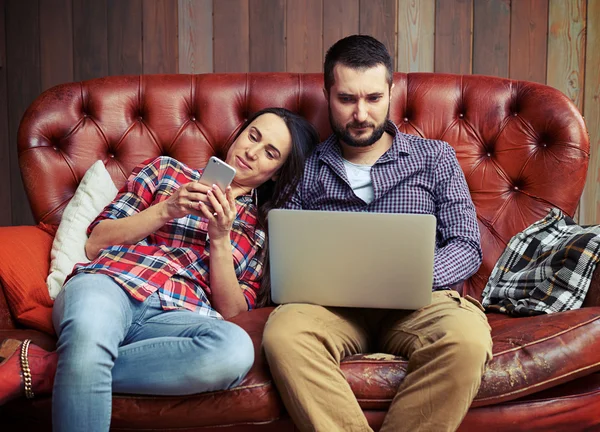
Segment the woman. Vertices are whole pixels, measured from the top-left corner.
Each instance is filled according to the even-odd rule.
[[[292,193],[301,175],[305,157],[319,139],[314,128],[303,118],[282,108],[268,108],[253,115],[237,135],[227,154],[226,162],[236,168],[236,176],[227,191],[199,183],[200,173],[171,158],[160,157],[143,166],[136,168],[119,194],[89,227],[86,253],[92,262],[76,266],[54,303],[53,320],[58,336],[57,351],[50,354],[28,342],[6,340],[0,349],[0,356],[5,358],[0,367],[0,404],[20,395],[23,387],[27,397],[53,390],[53,431],[90,430],[107,431],[110,425],[112,392],[163,395],[182,395],[226,389],[237,386],[254,362],[254,347],[247,333],[235,324],[218,318],[227,318],[266,303],[270,287],[264,273],[266,216],[269,209],[282,206]]]

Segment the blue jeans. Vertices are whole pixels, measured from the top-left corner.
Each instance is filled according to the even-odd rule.
[[[254,359],[254,349],[250,338],[246,332],[235,324],[217,319],[204,317],[187,310],[163,311],[156,292],[143,302],[135,301],[107,275],[81,274],[70,279],[56,299],[53,312],[53,323],[58,335],[57,349],[59,357],[53,392],[53,431],[109,431],[111,415],[112,392],[160,395],[183,395],[227,389],[238,385],[252,366]]]

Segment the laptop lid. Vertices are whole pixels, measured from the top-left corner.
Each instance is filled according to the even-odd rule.
[[[289,210],[276,209],[270,211],[268,218],[272,299],[276,303],[309,303],[327,306],[398,309],[417,309],[431,303],[436,226],[436,218],[432,215],[326,211]]]

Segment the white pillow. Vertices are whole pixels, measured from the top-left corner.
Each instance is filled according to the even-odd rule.
[[[50,272],[46,282],[49,290],[50,298],[55,299],[61,289],[65,279],[71,272],[76,263],[89,262],[86,256],[84,247],[87,240],[87,228],[103,209],[107,205],[116,197],[118,191],[102,161],[98,159],[88,170],[85,174],[74,195],[65,209],[52,245]]]

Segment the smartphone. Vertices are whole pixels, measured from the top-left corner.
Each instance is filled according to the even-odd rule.
[[[218,158],[213,156],[209,160],[200,178],[199,182],[209,186],[215,184],[225,193],[226,188],[229,186],[236,174],[236,169]]]

